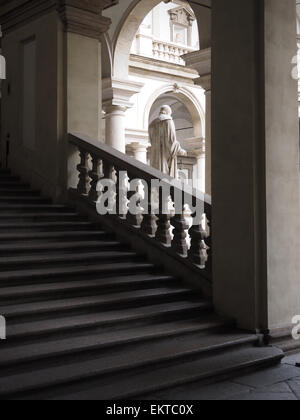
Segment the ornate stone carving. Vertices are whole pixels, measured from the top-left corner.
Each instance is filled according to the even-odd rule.
[[[175,8],[168,11],[172,23],[176,23],[185,26],[192,26],[194,21],[195,21],[195,17],[188,8],[184,7],[177,7],[179,8]]]

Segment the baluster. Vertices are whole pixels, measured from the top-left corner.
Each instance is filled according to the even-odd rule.
[[[92,169],[89,173],[89,175],[91,179],[90,185],[89,200],[92,202],[97,202],[99,197],[100,193],[97,189],[99,181],[103,178],[104,174],[102,172],[102,167],[101,169],[102,164],[102,160],[96,155],[92,155]]]
[[[87,195],[89,190],[89,167],[88,163],[89,159],[89,153],[82,149],[79,149],[80,154],[80,158],[81,160],[79,165],[77,165],[77,169],[79,172],[79,181],[77,186],[77,190],[79,194],[83,195]]]
[[[103,175],[104,179],[109,180],[113,183],[115,183],[114,174],[114,165],[107,161],[102,161],[103,167]],[[116,200],[115,201],[116,194],[111,191],[108,187],[104,187],[103,192],[104,193],[102,194],[107,193],[108,189],[110,193],[108,196],[107,203],[107,209],[109,210],[110,214],[114,213]]]
[[[148,184],[148,191],[147,193],[148,197],[145,197],[145,200],[148,199],[147,204],[147,208],[144,209],[143,219],[141,225],[141,231],[147,235],[154,237],[157,229],[156,220],[157,219],[153,211],[152,200],[152,195],[151,184]]]
[[[117,214],[121,219],[125,219],[128,211],[127,206],[128,202],[127,197],[128,188],[127,190],[127,176],[126,172],[119,169],[120,168],[115,168],[116,171],[117,185],[116,208]]]
[[[173,47],[173,52],[172,61],[175,62],[176,62],[176,47]]]
[[[140,209],[140,214],[137,211],[137,214],[132,214],[128,206],[128,210],[126,218],[128,224],[135,227],[140,227],[140,216],[141,212],[142,212]],[[138,193],[138,187],[136,187],[135,191],[128,191],[127,194],[128,199],[128,203],[130,203],[130,201],[133,196]],[[135,179],[135,177],[130,174],[128,174],[129,180],[129,184],[131,180]],[[137,199],[136,202],[138,208],[141,200],[141,197],[138,201]]]
[[[181,203],[176,203],[177,200],[174,188],[172,188],[172,198],[174,202],[175,206],[175,215],[172,219],[171,223],[174,228],[173,232],[174,236],[172,243],[172,249],[178,254],[184,257],[187,257],[188,248],[186,239],[187,237],[186,231],[189,227],[184,214],[185,210],[184,199],[184,193],[182,190],[181,197]],[[180,209],[181,206],[181,211]]]
[[[159,43],[159,58],[162,59],[163,57],[163,44],[161,43]]]
[[[157,45],[155,41],[153,41],[153,46],[152,50],[153,54],[153,57],[156,57],[157,55]]]
[[[179,62],[179,48],[177,47],[175,47],[175,62]]]
[[[213,257],[212,252],[213,254],[212,245],[212,227],[211,222],[212,220],[211,207],[212,206],[207,203],[206,202],[204,208],[206,219],[206,227],[207,237],[205,241],[206,245],[207,260],[206,265],[206,269],[211,276],[212,270],[212,259]]]
[[[198,225],[194,225],[190,228],[189,232],[191,239],[191,247],[188,253],[189,258],[193,263],[197,265],[201,268],[205,268],[206,263],[207,259],[207,247],[205,241],[208,237],[208,233],[206,231],[203,227],[203,217],[201,221]],[[193,218],[195,218],[197,214],[192,214]]]
[[[170,221],[170,216],[168,207],[169,203],[169,197],[164,197],[163,190],[161,187],[159,190],[159,212],[157,224],[157,230],[155,238],[161,243],[166,246],[170,246],[171,244],[171,239],[170,230],[171,226]]]

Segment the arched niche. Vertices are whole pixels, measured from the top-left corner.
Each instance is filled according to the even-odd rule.
[[[192,118],[192,122],[194,130],[194,137],[199,138],[204,137],[205,129],[205,114],[198,100],[195,96],[191,91],[184,87],[180,87],[176,85],[168,85],[157,90],[153,94],[149,99],[147,104],[145,108],[144,117],[144,128],[148,129],[151,111],[153,109],[153,105],[161,98],[162,98],[166,95],[176,99],[180,102],[184,104]]]

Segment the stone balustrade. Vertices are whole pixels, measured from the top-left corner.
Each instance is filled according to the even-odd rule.
[[[190,47],[184,46],[174,43],[166,42],[158,40],[153,40],[153,56],[155,59],[185,66],[185,61],[181,57],[181,56],[189,53],[195,51],[195,49]]]
[[[70,144],[79,151],[80,162],[77,166],[78,176],[78,184],[76,190],[72,190],[76,197],[92,206],[96,214],[99,204],[106,193],[107,214],[101,217],[112,217],[115,223],[121,223],[131,230],[133,229],[148,240],[152,245],[156,245],[170,256],[185,261],[186,265],[199,270],[206,279],[211,279],[211,229],[210,225],[211,217],[211,197],[177,181],[170,177],[96,140],[80,135],[70,135]],[[108,195],[107,186],[107,180],[114,186],[112,193]],[[136,210],[131,212],[131,198],[135,198]]]

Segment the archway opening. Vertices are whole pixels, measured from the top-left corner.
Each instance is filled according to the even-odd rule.
[[[185,104],[173,94],[162,94],[153,104],[150,112],[149,121],[149,125],[153,122],[158,115],[161,107],[164,105],[169,105],[173,112],[172,116],[175,124],[178,142],[179,141],[184,148],[185,140],[195,137],[195,132],[193,124],[193,118]]]
[[[167,2],[159,0],[135,0],[129,3],[126,13],[110,34],[112,49],[112,73],[111,82],[105,81],[105,105],[107,133],[112,134],[118,132],[118,137],[111,141],[106,139],[107,143],[121,151],[125,150],[130,155],[145,163],[150,163],[148,157],[150,144],[148,132],[152,117],[151,113],[157,114],[160,103],[171,104],[175,121],[177,137],[184,147],[186,140],[190,139],[189,152],[193,148],[199,150],[201,142],[205,136],[205,110],[206,101],[203,89],[194,82],[200,77],[198,71],[186,65],[184,56],[198,52],[200,47],[199,26],[196,16],[188,1],[180,0],[174,0]],[[197,158],[190,156],[190,162],[189,178],[194,179],[193,185],[198,186]],[[120,141],[120,130],[111,129],[110,125],[117,125],[118,121],[124,126],[123,147]],[[186,167],[188,162],[183,162]]]
[[[204,190],[205,184],[205,170],[204,153],[200,153],[201,148],[203,148],[202,126],[199,117],[198,112],[188,98],[181,93],[169,92],[161,95],[154,101],[149,113],[149,126],[158,117],[160,110],[163,105],[167,105],[171,107],[172,111],[172,116],[175,125],[177,138],[182,148],[188,151],[188,155],[183,157],[178,157],[178,170],[177,177],[182,181],[196,188]]]

